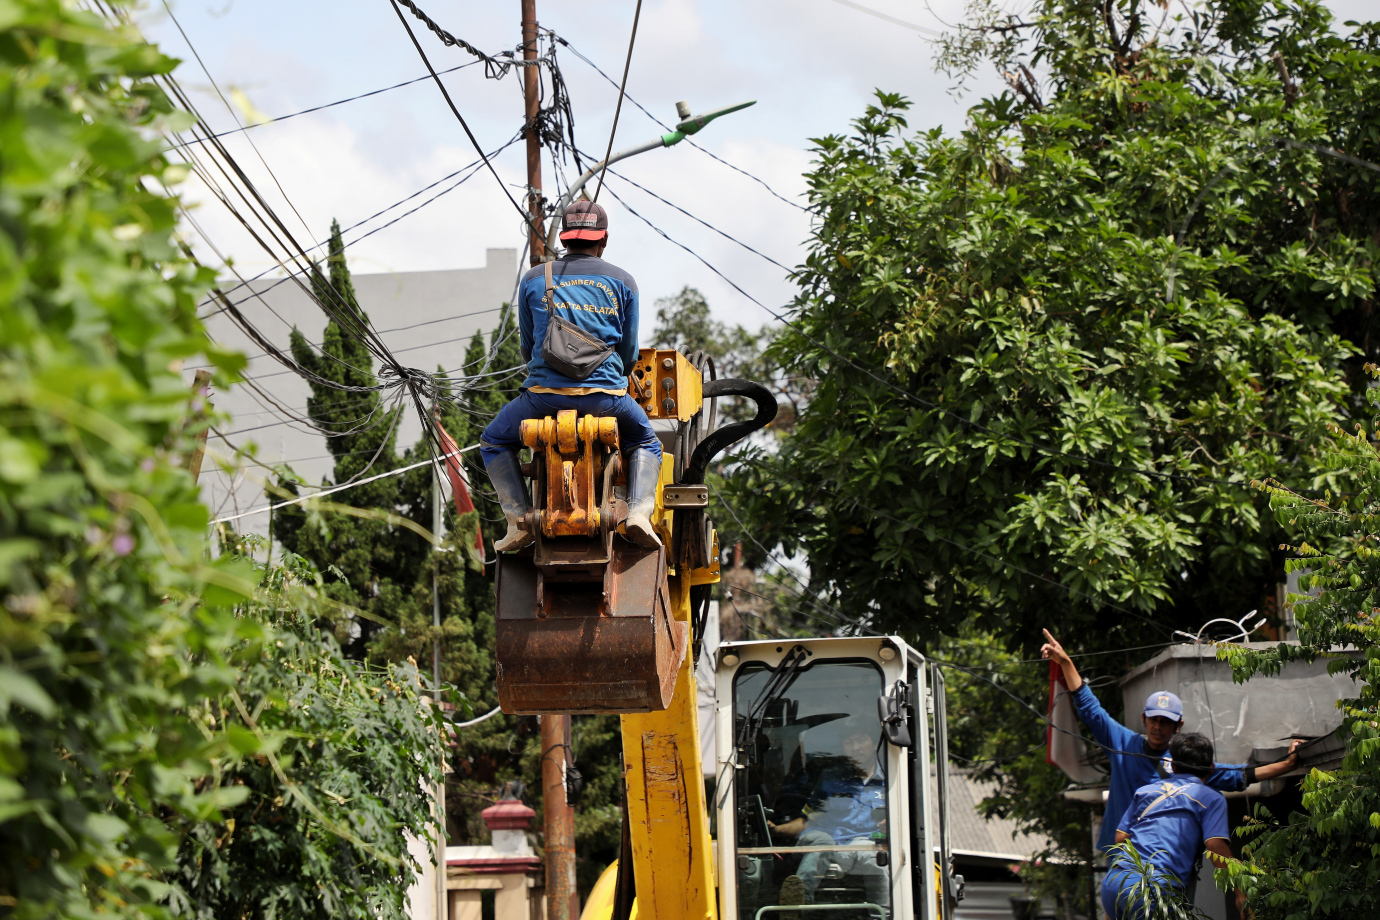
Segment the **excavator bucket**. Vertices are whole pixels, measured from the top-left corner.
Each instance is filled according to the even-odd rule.
[[[522,523],[536,539],[530,554],[499,554],[497,569],[496,665],[499,702],[505,713],[626,713],[664,711],[673,697],[679,661],[685,655],[688,627],[671,616],[665,549],[648,550],[629,541],[614,530],[626,515],[626,503],[616,497],[620,463],[615,421],[564,411],[553,417],[523,423],[523,442],[534,451],[527,473],[536,481],[537,501]]]

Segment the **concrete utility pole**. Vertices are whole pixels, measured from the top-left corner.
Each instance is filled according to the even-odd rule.
[[[522,67],[524,82],[525,114],[524,130],[526,137],[528,199],[531,224],[529,231],[529,252],[531,265],[541,265],[545,260],[545,235],[543,231],[541,160],[541,143],[537,128],[539,104],[540,68],[533,63]],[[521,0],[523,61],[534,62],[538,59],[538,26],[534,0]]]
[[[565,780],[571,717],[544,713],[541,718],[542,777],[547,908],[545,920],[574,920],[578,915],[577,892],[575,884],[574,823],[573,809],[567,803]],[[547,249],[543,227],[541,161],[541,143],[536,124],[539,108],[539,66],[529,64],[523,67],[529,215],[530,264],[534,266],[544,263]],[[523,61],[538,60],[538,27],[535,0],[521,0]]]

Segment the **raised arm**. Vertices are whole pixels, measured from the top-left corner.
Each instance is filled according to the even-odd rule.
[[[1052,635],[1048,629],[1042,629],[1046,641],[1041,650],[1042,657],[1053,660],[1061,669],[1065,682],[1071,693],[1076,693],[1083,685],[1083,681],[1073,661],[1056,638]]]
[[[1048,630],[1043,630],[1047,641],[1042,647],[1042,655],[1059,665],[1069,689],[1076,714],[1080,720],[1089,730],[1097,742],[1110,751],[1126,751],[1136,736],[1135,732],[1117,722],[1107,711],[1083,680],[1069,656],[1062,646]]]

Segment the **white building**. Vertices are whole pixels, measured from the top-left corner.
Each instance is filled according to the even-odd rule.
[[[469,342],[476,331],[488,332],[498,324],[502,305],[513,298],[518,269],[516,249],[488,249],[484,267],[443,271],[352,275],[359,302],[387,346],[404,365],[433,373],[439,366],[457,377]],[[287,420],[264,396],[243,384],[211,395],[214,409],[231,417],[217,427],[234,447],[257,446],[257,456],[266,463],[288,462],[303,482],[315,484],[330,474],[333,464],[322,434]],[[258,281],[228,296],[263,335],[287,354],[290,329],[297,327],[312,343],[319,343],[328,318],[292,279],[277,278]],[[307,382],[264,353],[228,317],[218,312],[206,321],[212,337],[223,346],[242,351],[250,358],[246,374],[279,405],[305,415],[310,388]],[[229,475],[218,466],[215,455],[233,456],[233,448],[212,434],[202,472],[203,494],[215,516],[239,513],[266,505],[260,482],[264,471],[251,466]],[[415,411],[404,411],[396,441],[400,450],[419,440],[421,429]],[[268,517],[260,513],[235,522],[240,531],[266,533]],[[189,385],[194,367],[186,368]]]

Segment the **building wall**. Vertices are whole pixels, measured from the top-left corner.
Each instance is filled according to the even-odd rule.
[[[1277,676],[1258,676],[1243,684],[1234,683],[1228,663],[1216,660],[1215,646],[1186,644],[1173,646],[1131,671],[1121,680],[1125,726],[1144,732],[1142,713],[1145,700],[1155,690],[1167,689],[1179,695],[1184,705],[1185,730],[1203,733],[1212,739],[1218,763],[1246,763],[1257,750],[1261,760],[1285,754],[1291,737],[1315,738],[1332,733],[1342,722],[1336,701],[1357,695],[1356,685],[1349,677],[1328,675],[1326,661],[1288,663]],[[1254,647],[1268,647],[1274,643],[1256,643]]]
[[[439,367],[458,377],[467,345],[476,330],[487,333],[499,322],[501,306],[512,298],[517,276],[517,252],[513,249],[488,249],[484,267],[432,272],[361,274],[352,276],[359,301],[386,345],[403,365],[433,374]],[[256,444],[259,458],[266,463],[288,462],[303,481],[315,484],[330,474],[333,463],[321,433],[286,422],[265,396],[242,384],[227,391],[212,393],[213,408],[231,416],[217,427],[236,448]],[[265,279],[227,295],[266,338],[287,353],[290,329],[297,328],[313,343],[320,343],[327,319],[307,293],[291,279]],[[310,389],[308,383],[270,357],[223,314],[216,313],[206,323],[218,344],[244,352],[250,359],[246,372],[277,404],[305,415]],[[217,516],[263,506],[263,491],[257,482],[265,471],[250,467],[233,476],[220,471],[211,452],[229,455],[234,450],[212,435],[202,473],[203,495]],[[415,411],[407,410],[398,426],[397,442],[402,449],[418,440],[421,429]],[[266,534],[267,515],[255,515],[238,521],[241,530]],[[189,383],[195,366],[184,369]]]

